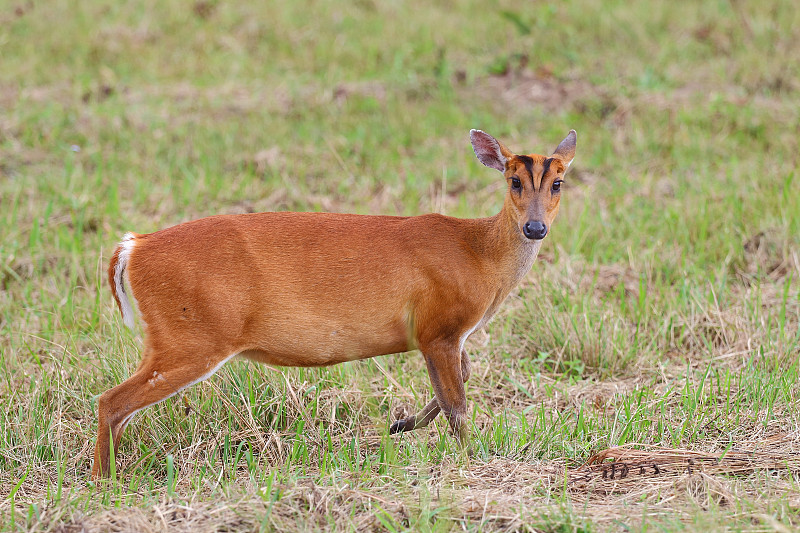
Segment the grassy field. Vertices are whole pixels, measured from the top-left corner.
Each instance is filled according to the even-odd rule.
[[[327,530],[514,531],[786,531],[800,528],[800,179],[800,12],[793,1],[640,2],[585,0],[561,3],[336,1],[240,3],[213,0],[116,2],[0,1],[0,528],[4,531],[322,531]],[[237,360],[211,379],[137,416],[123,437],[115,481],[95,485],[89,481],[98,395],[126,378],[138,364],[141,338],[124,328],[104,279],[110,252],[125,231],[147,232],[211,214],[285,209],[411,215],[435,211],[462,217],[489,216],[501,208],[505,185],[498,174],[478,164],[467,141],[469,128],[483,128],[519,153],[549,153],[572,127],[578,131],[578,154],[565,183],[560,213],[533,269],[493,322],[467,342],[474,369],[467,387],[474,455],[461,455],[443,419],[416,433],[388,436],[389,421],[418,409],[432,396],[421,354],[414,352],[321,369],[275,369]],[[595,453],[617,446],[619,470],[585,464]]]

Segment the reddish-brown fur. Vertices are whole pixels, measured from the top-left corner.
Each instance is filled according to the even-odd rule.
[[[473,131],[473,145],[479,157],[498,157],[508,182],[517,177],[523,184],[520,191],[510,185],[500,214],[484,219],[459,219],[433,214],[414,217],[367,216],[323,213],[265,213],[208,217],[145,235],[136,235],[125,268],[129,295],[134,295],[145,330],[144,353],[138,369],[128,380],[104,393],[99,400],[99,423],[93,470],[94,478],[109,472],[110,436],[116,446],[125,426],[136,411],[158,402],[208,375],[236,353],[267,364],[286,366],[323,366],[418,348],[425,358],[436,397],[417,415],[394,423],[392,433],[425,426],[442,410],[458,435],[464,439],[466,406],[464,385],[469,375],[469,361],[462,345],[468,335],[488,321],[534,260],[542,240],[532,241],[522,235],[522,225],[533,216],[550,227],[558,211],[560,195],[552,190],[553,182],[561,179],[575,152],[574,131],[557,149],[544,176],[545,156],[516,156],[485,133]],[[109,278],[115,299],[120,306],[115,280],[121,247],[116,249],[110,262]]]

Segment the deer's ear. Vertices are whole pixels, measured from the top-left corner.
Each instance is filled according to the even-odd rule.
[[[568,168],[574,158],[576,147],[577,135],[575,130],[571,130],[567,136],[558,146],[552,155],[558,157],[565,163],[565,170]]]
[[[472,129],[470,132],[470,138],[473,149],[479,161],[486,166],[504,173],[507,161],[513,154],[492,136],[480,130]]]

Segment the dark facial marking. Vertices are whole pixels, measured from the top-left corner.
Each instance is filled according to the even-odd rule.
[[[543,166],[542,181],[550,169],[549,168],[553,159],[552,158],[548,158],[544,161]]]
[[[523,162],[524,165],[530,176],[532,177],[533,175],[532,169],[534,161],[528,156],[522,155],[517,157],[519,158],[518,159]]]

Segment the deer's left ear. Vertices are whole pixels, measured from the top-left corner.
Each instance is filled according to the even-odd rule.
[[[568,168],[574,158],[576,147],[577,135],[575,130],[571,130],[567,136],[558,146],[552,155],[558,157],[565,163],[565,170]]]

